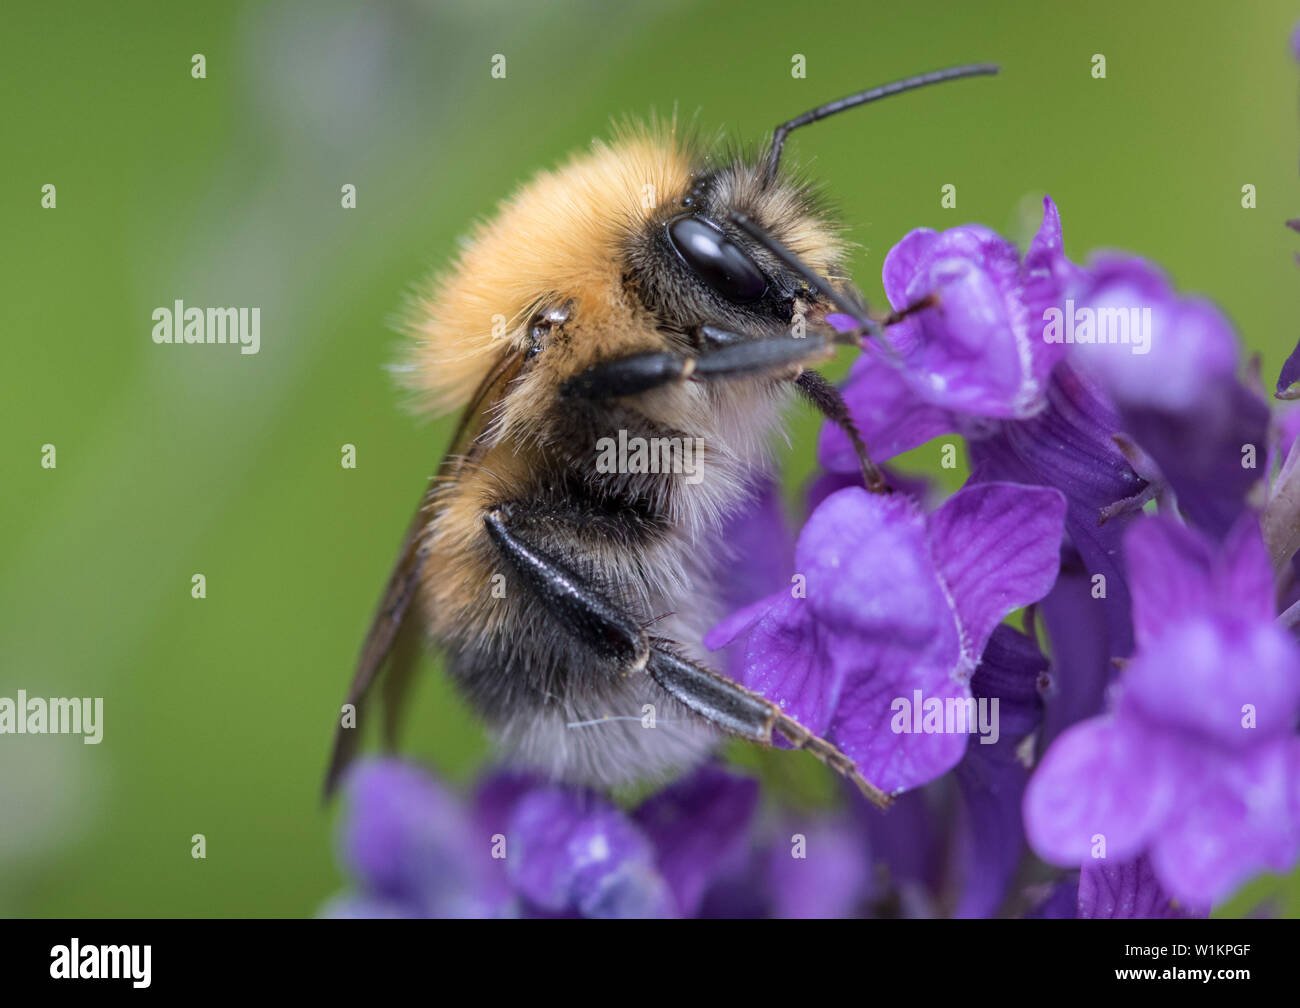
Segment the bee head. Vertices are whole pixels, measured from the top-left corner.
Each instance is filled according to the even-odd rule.
[[[795,254],[807,268],[833,283],[844,279],[840,263],[845,249],[836,224],[809,184],[782,177],[767,180],[760,158],[730,157],[721,163],[703,158],[692,170],[687,188],[674,200],[658,209],[625,241],[624,285],[637,305],[650,315],[656,328],[687,351],[707,350],[716,329],[749,338],[766,338],[788,330],[797,317],[818,324],[832,306],[797,272],[738,225],[737,218],[747,219]]]
[[[781,159],[787,137],[793,130],[846,110],[914,89],[959,78],[996,73],[995,65],[979,64],[951,68],[883,85],[819,106],[776,127],[768,145],[757,159],[734,158],[721,167],[696,167],[689,187],[677,205],[651,218],[628,252],[631,269],[625,280],[665,331],[683,335],[698,349],[706,349],[707,338],[699,335],[719,326],[735,333],[762,337],[790,324],[797,313],[813,323],[821,321],[837,297],[835,272],[842,246],[829,219],[807,185],[782,175]]]
[[[816,326],[832,308],[865,319],[840,267],[844,246],[836,227],[810,186],[782,170],[780,160],[786,137],[793,129],[866,102],[945,80],[995,71],[983,65],[956,68],[901,81],[820,106],[776,128],[769,143],[756,157],[704,155],[671,127],[635,128],[523,186],[471,235],[453,266],[412,302],[407,327],[414,339],[409,381],[439,410],[465,403],[505,350],[521,359],[522,375],[538,397],[601,360],[655,350],[702,355],[719,344],[780,336],[801,322]]]

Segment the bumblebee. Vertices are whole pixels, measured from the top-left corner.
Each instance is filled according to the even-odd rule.
[[[709,667],[698,641],[721,612],[725,520],[748,504],[757,482],[773,469],[770,444],[790,397],[799,394],[848,433],[858,450],[867,487],[887,492],[836,389],[814,369],[843,342],[856,344],[898,318],[870,319],[843,269],[844,241],[810,184],[781,167],[782,148],[790,131],[852,107],[941,81],[996,72],[991,65],[971,65],[902,80],[823,105],[781,125],[757,157],[714,155],[668,128],[629,129],[525,185],[474,233],[453,267],[412,307],[410,381],[439,410],[463,410],[450,448],[423,495],[364,643],[344,711],[359,712],[376,678],[385,670],[390,729],[423,637],[444,651],[448,673],[488,726],[505,761],[561,781],[601,788],[678,773],[705,759],[725,736],[808,749],[883,807],[888,797],[861,777],[850,759],[768,700]],[[597,465],[598,443],[698,445],[695,471],[672,465]],[[331,791],[357,748],[357,728],[340,727],[325,786]],[[833,310],[852,316],[859,328],[843,335],[825,321]]]

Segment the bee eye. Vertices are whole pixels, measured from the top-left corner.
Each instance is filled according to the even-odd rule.
[[[756,301],[764,295],[768,286],[767,278],[747,254],[726,238],[719,229],[699,218],[688,214],[674,218],[667,226],[669,239],[678,256],[705,282],[719,294],[731,301],[741,303]]]

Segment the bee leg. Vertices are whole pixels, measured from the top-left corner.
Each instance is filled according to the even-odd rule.
[[[813,406],[827,419],[841,428],[849,438],[856,453],[867,489],[874,493],[888,493],[892,491],[881,471],[870,458],[857,427],[838,389],[818,372],[805,369],[794,382]]]
[[[667,641],[653,637],[646,670],[659,686],[685,706],[726,732],[771,747],[777,732],[796,748],[805,749],[839,773],[851,780],[872,803],[884,809],[892,803],[890,797],[863,777],[851,759],[833,745],[785,714],[777,704],[745,688],[727,677],[678,655]]]
[[[853,782],[871,802],[883,808],[890,804],[889,796],[863,778],[846,754],[784,713],[778,705],[718,673],[681,657],[666,639],[649,637],[635,620],[569,566],[529,542],[510,528],[515,506],[505,504],[484,514],[484,525],[490,537],[516,573],[564,628],[611,664],[611,671],[628,675],[646,671],[662,689],[688,709],[727,733],[770,747],[777,733],[797,748],[805,749]]]
[[[925,296],[916,302],[900,310],[890,312],[885,318],[880,321],[881,325],[886,327],[894,325],[904,320],[914,314],[932,307],[936,307],[939,303],[939,296],[933,293]]]
[[[694,357],[667,351],[639,353],[599,363],[584,370],[561,385],[562,396],[592,401],[636,394],[689,379],[705,380],[747,377],[762,374],[780,375],[785,372],[796,371],[806,363],[828,356],[834,348],[827,334],[818,330],[802,336],[747,337],[707,325],[701,328],[702,335],[714,345]]]
[[[811,361],[829,358],[835,350],[829,334],[823,329],[810,330],[799,336],[788,333],[772,337],[746,338],[714,326],[704,325],[700,333],[716,347],[702,352],[695,360],[694,376],[701,379],[743,377],[761,374],[775,374],[800,368]]]
[[[645,631],[620,608],[566,564],[512,532],[508,525],[513,508],[508,505],[492,509],[484,516],[484,523],[489,536],[510,564],[512,568],[556,619],[600,656],[632,671],[643,669],[648,659],[649,645]]]
[[[645,352],[605,361],[587,368],[561,385],[561,395],[572,399],[599,400],[636,394],[689,378],[694,367],[694,358],[671,352]]]

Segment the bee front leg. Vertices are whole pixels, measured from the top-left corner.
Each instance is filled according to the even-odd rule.
[[[777,704],[714,671],[680,656],[671,641],[648,637],[642,627],[626,612],[564,563],[510,528],[514,507],[502,506],[484,515],[485,528],[495,545],[539,601],[563,627],[609,663],[612,674],[630,675],[646,671],[664,691],[697,715],[729,734],[772,747],[778,734],[795,747],[808,750],[833,769],[850,779],[870,801],[882,808],[889,806],[890,797],[862,777],[851,759],[830,743],[785,714]]]
[[[763,375],[795,377],[804,365],[829,357],[834,346],[825,332],[818,330],[799,337],[786,333],[774,336],[749,337],[705,324],[700,331],[711,346],[695,357],[668,351],[650,351],[604,361],[587,368],[563,384],[560,392],[567,398],[594,401],[642,393],[660,387],[688,380],[719,380]]]
[[[814,407],[828,420],[842,429],[851,442],[858,460],[866,488],[873,493],[888,493],[892,490],[883,474],[870,457],[853,418],[838,389],[817,371],[805,370],[796,378],[796,385]]]

